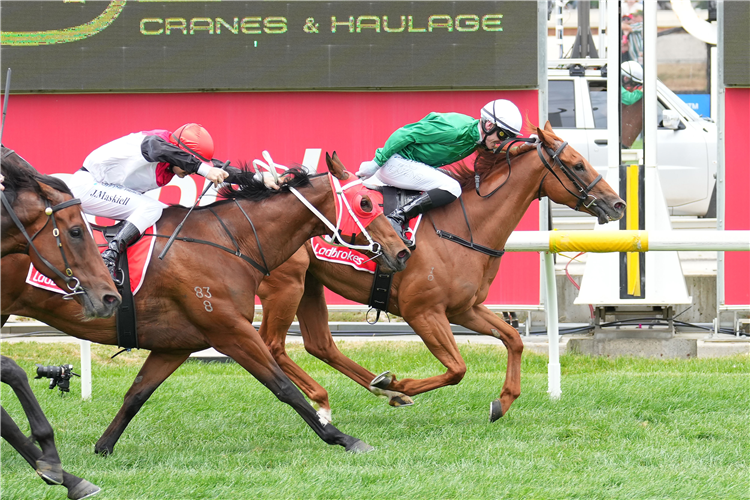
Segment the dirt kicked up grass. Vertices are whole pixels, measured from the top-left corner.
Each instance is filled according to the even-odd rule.
[[[487,345],[460,345],[469,370],[461,384],[416,396],[414,407],[393,408],[294,345],[289,347],[292,357],[330,392],[335,426],[377,448],[371,453],[355,455],[323,443],[288,406],[284,405],[237,364],[188,362],[161,386],[133,420],[109,457],[95,456],[93,447],[116,413],[147,352],[125,353],[110,361],[115,348],[95,345],[93,349],[93,399],[85,402],[80,399],[80,379],[73,379],[71,393],[62,399],[58,390],[47,390],[47,379],[29,381],[55,430],[64,468],[102,487],[97,499],[530,499],[709,499],[750,498],[750,361],[747,356],[718,359],[662,360],[592,358],[573,355],[562,356],[562,399],[553,402],[547,395],[547,357],[525,353],[522,369],[522,394],[504,417],[491,425],[488,420],[490,402],[498,396],[505,375],[506,351]],[[444,371],[421,344],[413,343],[339,343],[345,353],[377,374],[388,368],[401,377],[428,377]],[[65,499],[65,489],[45,485],[19,455],[2,441],[2,500]],[[15,359],[33,377],[35,363],[80,365],[77,344],[2,344],[2,353]],[[20,405],[6,385],[2,385],[2,405],[28,434]]]

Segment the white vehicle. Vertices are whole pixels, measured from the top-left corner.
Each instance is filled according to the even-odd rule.
[[[705,217],[715,217],[715,177],[717,165],[717,129],[714,121],[701,117],[661,82],[657,80],[657,112],[659,124],[657,132],[657,163],[661,183],[670,215],[685,215]],[[605,174],[608,161],[607,112],[607,80],[599,68],[591,69],[587,68],[582,76],[573,76],[568,69],[548,69],[548,115],[551,124],[558,134],[585,157],[596,169]]]

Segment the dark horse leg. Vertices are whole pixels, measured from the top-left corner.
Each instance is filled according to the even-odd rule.
[[[32,467],[36,468],[39,461],[43,456],[42,451],[33,444],[21,431],[5,409],[0,407],[1,414],[0,429],[2,437],[11,444]],[[99,487],[82,478],[78,477],[60,469],[61,475],[60,482],[54,483],[45,479],[50,484],[61,484],[68,489],[68,498],[74,500],[79,500],[92,496],[100,491]]]
[[[342,445],[347,451],[356,452],[371,451],[373,447],[354,437],[344,434],[318,414],[274,360],[255,328],[248,322],[240,323],[233,319],[231,324],[220,325],[226,327],[221,334],[204,332],[214,348],[235,360],[272,392],[279,400],[291,406],[323,441],[331,445]],[[222,331],[218,324],[211,332]],[[230,336],[225,332],[231,332]]]
[[[95,454],[111,454],[116,443],[130,422],[153,393],[190,355],[190,351],[175,352],[151,351],[134,381],[124,398],[124,403],[111,423],[95,445]]]
[[[31,433],[30,439],[32,443],[38,442],[42,450],[42,454],[37,460],[36,464],[32,464],[43,479],[52,484],[61,484],[63,480],[61,462],[55,446],[53,430],[45,416],[29,385],[26,373],[11,359],[5,356],[0,356],[0,380],[12,388],[19,400],[29,421]]]

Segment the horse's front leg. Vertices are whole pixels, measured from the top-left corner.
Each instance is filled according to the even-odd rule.
[[[39,475],[50,483],[55,484],[61,484],[63,480],[61,462],[55,445],[53,429],[43,412],[29,385],[26,373],[11,359],[5,356],[0,356],[0,380],[11,387],[19,399],[29,422],[32,440],[38,442],[42,450],[42,454],[37,461],[35,467]]]
[[[169,377],[190,355],[190,351],[165,352],[161,351],[151,351],[145,362],[125,396],[123,405],[111,423],[95,445],[95,454],[111,454],[116,443],[132,419],[161,383]]]
[[[33,444],[22,432],[4,408],[0,407],[0,434],[33,468],[37,468],[37,463],[42,459],[43,455],[42,451]],[[68,489],[68,499],[78,500],[89,497],[100,491],[99,487],[82,478],[78,477],[60,469],[60,482],[54,482],[44,476],[41,477],[50,485],[56,485],[60,484]]]
[[[417,315],[404,316],[410,326],[422,339],[429,350],[446,368],[445,374],[421,379],[404,379],[398,380],[388,372],[373,380],[373,386],[399,391],[411,396],[449,385],[456,385],[462,380],[466,371],[466,365],[459,351],[447,318],[443,310],[422,311]]]
[[[305,277],[304,294],[299,302],[297,313],[306,351],[321,360],[369,390],[375,395],[387,398],[389,405],[396,407],[413,405],[413,400],[404,394],[391,390],[374,387],[371,383],[374,378],[374,374],[344,355],[338,348],[333,340],[328,323],[328,312],[322,283],[309,272]]]
[[[263,317],[259,333],[275,360],[283,371],[312,402],[319,414],[329,422],[333,422],[327,391],[303,370],[290,358],[285,348],[286,336],[304,292],[305,272],[307,265],[307,255],[304,247],[289,260],[273,271],[270,276],[264,278],[257,292],[263,308]]]
[[[356,452],[371,451],[373,447],[354,437],[344,434],[317,413],[297,388],[276,363],[257,331],[249,321],[237,321],[239,314],[235,312],[226,315],[229,323],[214,323],[211,329],[203,329],[204,334],[214,348],[233,359],[249,372],[278,398],[282,402],[291,406],[323,441],[331,445],[342,445],[347,451]]]
[[[523,349],[523,342],[517,330],[501,319],[484,306],[480,304],[475,306],[468,311],[458,316],[450,318],[452,322],[458,324],[476,332],[492,336],[501,340],[507,349],[508,357],[505,380],[501,392],[500,397],[491,403],[490,414],[490,421],[493,422],[501,417],[507,412],[511,405],[520,395],[521,361]]]

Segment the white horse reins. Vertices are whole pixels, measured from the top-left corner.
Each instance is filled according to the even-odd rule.
[[[352,187],[362,184],[361,180],[354,181],[342,187],[339,179],[330,174],[332,180],[337,201],[337,215],[336,226],[331,222],[304,197],[298,190],[293,187],[289,186],[290,191],[315,215],[332,231],[332,239],[342,246],[360,251],[369,251],[375,255],[371,260],[381,255],[382,251],[381,245],[373,240],[359,219],[355,214],[348,200],[344,194],[344,191]],[[341,237],[340,230],[343,214],[343,207],[345,207],[349,214],[355,222],[362,233],[368,241],[368,245],[356,245],[348,243]],[[263,151],[263,156],[266,162],[257,159],[252,162],[257,172],[259,166],[266,170],[272,174],[277,183],[279,179],[276,169],[288,170],[287,167],[274,163],[268,151]]]

